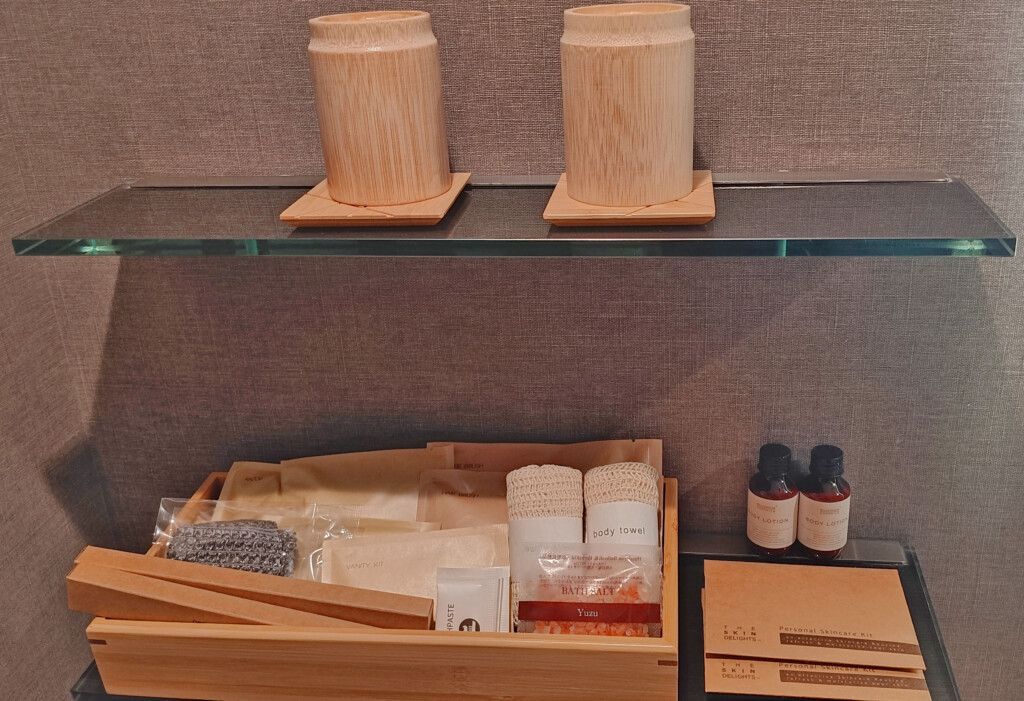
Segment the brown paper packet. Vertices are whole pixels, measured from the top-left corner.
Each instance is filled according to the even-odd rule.
[[[475,526],[508,523],[508,512],[506,498],[506,472],[482,472],[462,470],[430,470],[421,472],[417,520],[429,522],[440,522],[443,529],[460,528]]]
[[[232,464],[220,493],[219,502],[235,501],[252,506],[290,502],[295,503],[295,499],[289,500],[282,497],[280,477],[281,465],[275,464],[240,461]],[[214,514],[214,520],[224,520],[222,510]]]
[[[705,690],[709,693],[719,693],[823,699],[839,699],[847,701],[930,701],[931,697],[922,671],[904,671],[875,668],[785,662],[768,660],[705,657]]]
[[[705,560],[704,613],[705,651],[708,655],[904,669],[925,669],[924,662],[898,573],[895,569],[814,566],[759,562],[737,562]]]
[[[324,543],[323,560],[323,582],[430,598],[436,595],[436,571],[438,567],[488,567],[509,566],[508,525],[502,524],[470,528],[454,529],[415,534],[368,536],[346,540],[329,540]]]
[[[442,526],[440,522],[404,521],[370,518],[359,518],[349,529],[353,536],[358,537],[369,535],[376,535],[410,533],[420,533],[440,530]]]
[[[453,450],[450,446],[421,449],[403,449],[309,457],[285,461],[281,465],[280,480],[282,497],[309,503],[344,505],[350,508],[353,516],[405,521],[416,521],[420,475],[425,470],[451,469],[453,465]]]
[[[585,471],[593,467],[622,462],[642,462],[652,465],[662,474],[662,441],[658,439],[622,439],[566,444],[518,443],[459,443],[437,442],[428,443],[428,447],[452,445],[454,449],[455,469],[507,472],[531,464],[554,464],[567,466]]]

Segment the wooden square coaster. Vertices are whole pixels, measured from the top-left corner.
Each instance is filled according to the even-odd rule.
[[[693,191],[684,198],[671,202],[641,207],[618,207],[594,205],[580,202],[569,197],[564,172],[560,177],[542,216],[545,220],[558,226],[700,225],[712,220],[716,214],[711,171],[693,171]]]
[[[326,180],[322,181],[285,210],[280,216],[280,220],[297,227],[431,226],[441,221],[468,182],[471,173],[453,173],[451,188],[439,196],[422,201],[398,205],[358,206],[340,203],[331,199],[328,193]]]

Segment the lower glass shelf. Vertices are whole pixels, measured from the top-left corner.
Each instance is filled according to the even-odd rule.
[[[143,181],[113,190],[11,240],[16,254],[26,256],[342,256],[469,257],[882,257],[1005,257],[1014,255],[1017,239],[963,181],[940,174],[782,174],[766,175],[715,174],[716,218],[701,226],[557,227],[541,217],[554,187],[549,178],[474,178],[439,224],[423,227],[295,228],[280,221],[278,216],[316,182],[308,178],[209,178],[192,181]]]
[[[705,559],[758,560],[748,549],[746,539],[741,536],[715,536],[699,535],[687,537],[680,535],[680,683],[678,699],[690,701],[780,701],[790,697],[775,697],[704,693],[704,656],[701,593],[704,583],[704,563]],[[961,701],[944,643],[916,553],[913,548],[892,541],[850,540],[840,560],[828,566],[897,568],[926,666],[925,678],[932,701]],[[796,554],[785,557],[782,561],[811,565],[810,558]]]
[[[691,534],[680,536],[679,600],[680,604],[680,666],[678,699],[688,701],[761,701],[783,697],[745,696],[704,693],[703,634],[703,621],[700,595],[703,584],[703,562],[707,559],[756,560],[757,556],[749,553],[745,539],[741,536]],[[925,678],[933,701],[961,701],[944,644],[916,554],[913,548],[891,541],[850,540],[841,559],[830,566],[897,568],[927,668]],[[95,664],[91,664],[71,690],[72,701],[154,701],[149,697],[134,697],[106,694]],[[786,562],[809,563],[809,559],[798,555],[784,557]]]

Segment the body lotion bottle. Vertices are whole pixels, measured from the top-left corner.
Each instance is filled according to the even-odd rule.
[[[815,559],[829,560],[838,558],[847,542],[851,491],[850,486],[842,477],[844,470],[842,450],[832,445],[819,445],[812,449],[809,469],[810,473],[800,482],[798,539]]]
[[[780,556],[787,553],[796,540],[797,522],[798,490],[788,476],[791,465],[791,450],[785,445],[773,443],[761,446],[757,471],[749,481],[747,505],[747,537],[760,554],[768,556]]]

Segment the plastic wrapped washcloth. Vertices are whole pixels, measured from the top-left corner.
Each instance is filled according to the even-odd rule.
[[[168,546],[167,558],[258,573],[288,576],[293,575],[297,551],[297,538],[293,531],[279,529],[274,521],[252,520],[238,520],[185,525],[178,526]]]

